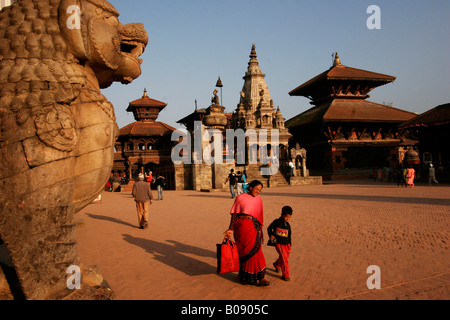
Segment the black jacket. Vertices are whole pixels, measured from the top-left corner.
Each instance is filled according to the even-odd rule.
[[[155,183],[157,184],[155,185],[158,185],[164,188],[166,185],[165,178],[163,177],[158,177],[160,178],[157,178]]]
[[[275,236],[277,243],[283,245],[291,244],[291,228],[289,223],[284,221],[283,217],[279,217],[281,218],[276,219],[270,224],[268,228],[268,234],[270,239],[271,236]]]

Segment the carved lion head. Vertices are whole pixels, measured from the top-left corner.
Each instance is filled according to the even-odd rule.
[[[119,22],[117,10],[108,2],[104,0],[62,0],[59,9],[59,23],[62,33],[68,41],[72,53],[81,61],[85,61],[94,71],[98,79],[101,88],[109,87],[114,80],[126,84],[131,82],[141,74],[140,65],[142,61],[139,57],[144,51],[148,41],[148,36],[142,24],[138,23],[123,25]]]
[[[100,93],[99,89],[108,87],[115,81],[129,83],[141,74],[140,65],[143,61],[139,58],[148,42],[148,36],[142,24],[131,24],[123,25],[119,22],[117,10],[106,0],[22,0],[2,10],[0,14],[0,128],[0,144],[12,138],[7,131],[13,126],[13,118],[20,127],[30,118],[40,117],[43,110],[52,109],[56,105],[68,105],[78,98],[84,88]]]

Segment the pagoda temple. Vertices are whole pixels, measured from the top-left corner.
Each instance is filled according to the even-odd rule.
[[[294,136],[294,141],[308,150],[308,166],[313,173],[332,179],[355,178],[365,176],[375,168],[394,167],[398,165],[401,154],[405,152],[404,144],[414,144],[401,135],[398,128],[400,124],[413,118],[416,114],[398,109],[393,107],[368,101],[370,91],[376,88],[393,82],[396,78],[392,76],[344,66],[336,52],[333,65],[327,70],[291,91],[288,95],[295,96],[302,96],[310,99],[313,107],[286,122],[286,125]]]
[[[173,181],[173,166],[171,160],[171,151],[174,143],[171,140],[172,133],[176,129],[162,122],[157,121],[158,115],[168,104],[148,97],[147,90],[144,90],[144,94],[140,99],[130,102],[126,112],[132,112],[136,121],[126,126],[121,129],[116,144],[116,148],[115,161],[113,170],[122,175],[124,171],[128,179],[136,179],[139,173],[151,171],[165,176],[170,188]]]

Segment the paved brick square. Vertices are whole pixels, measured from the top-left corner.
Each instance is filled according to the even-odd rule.
[[[220,275],[216,273],[216,243],[220,243],[229,224],[229,214],[233,201],[228,192],[164,191],[164,201],[154,201],[150,209],[150,227],[146,230],[138,229],[135,205],[130,192],[102,193],[102,203],[90,205],[76,215],[78,250],[83,265],[97,265],[118,299],[138,300],[261,300],[398,299],[450,299],[450,256],[449,252],[450,200],[450,186],[431,186],[418,184],[415,188],[400,188],[393,184],[373,182],[369,180],[326,183],[321,186],[305,186],[262,189],[261,197],[264,203],[265,237],[267,241],[267,227],[271,221],[279,216],[282,206],[290,205],[294,211],[291,221],[293,246],[289,262],[291,282],[282,281],[272,266],[277,257],[274,247],[263,246],[267,267],[267,278],[273,284],[264,288],[239,284],[236,273]],[[367,273],[367,268],[373,265],[380,267],[381,290],[368,290],[367,280],[372,274]]]

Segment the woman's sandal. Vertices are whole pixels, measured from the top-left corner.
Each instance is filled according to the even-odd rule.
[[[270,284],[270,282],[264,279],[263,279],[259,281],[257,285],[258,286],[269,286]]]

